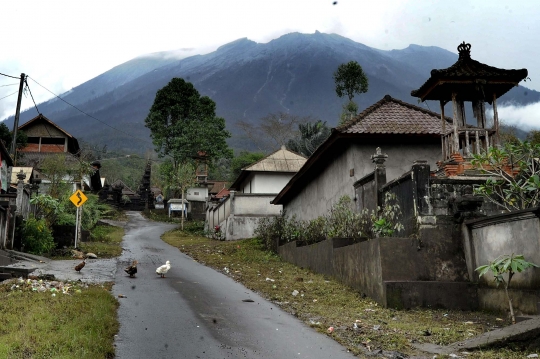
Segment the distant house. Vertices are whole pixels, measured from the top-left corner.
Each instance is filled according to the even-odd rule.
[[[243,168],[239,176],[230,187],[230,192],[228,196],[224,196],[219,202],[210,203],[206,212],[206,221],[209,229],[220,227],[227,240],[233,240],[253,237],[254,230],[260,217],[280,215],[281,207],[273,205],[269,202],[274,198],[304,164],[306,161],[306,157],[283,148],[247,167]],[[221,196],[227,193],[222,189]]]
[[[39,169],[41,164],[46,157],[59,154],[70,154],[66,157],[66,161],[75,160],[75,156],[79,156],[80,149],[77,139],[50,120],[41,114],[22,125],[18,127],[18,131],[23,131],[28,137],[28,145],[18,151],[23,153],[23,160],[26,165]]]
[[[442,155],[441,144],[441,118],[439,114],[427,110],[387,96],[368,108],[350,121],[334,129],[329,137],[309,158],[305,164],[284,187],[271,203],[282,206],[288,215],[296,215],[300,220],[310,220],[327,214],[331,207],[344,195],[355,198],[355,183],[373,171],[374,166],[370,157],[376,152],[376,148],[380,147],[383,153],[388,155],[386,166],[387,181],[397,178],[409,170],[415,160],[426,160],[433,168]]]

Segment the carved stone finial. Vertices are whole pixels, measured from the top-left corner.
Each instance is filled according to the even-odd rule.
[[[375,154],[371,156],[372,162],[376,164],[378,166],[382,166],[388,157],[388,155],[382,153],[382,151],[380,147],[378,147],[376,148],[376,152]]]
[[[18,172],[16,176],[19,181],[23,181],[26,177],[26,175],[21,168],[20,172]]]
[[[457,48],[459,54],[459,58],[470,58],[470,52],[471,46],[469,43],[465,43],[464,40]]]

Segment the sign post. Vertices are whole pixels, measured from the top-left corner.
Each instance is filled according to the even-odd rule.
[[[71,202],[77,207],[76,220],[75,246],[76,249],[77,247],[77,241],[79,240],[78,235],[79,237],[79,229],[81,225],[81,207],[87,200],[88,199],[81,190],[76,190],[70,197]]]

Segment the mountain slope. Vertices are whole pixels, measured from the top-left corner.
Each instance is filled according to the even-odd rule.
[[[381,99],[386,94],[416,105],[417,99],[410,96],[410,91],[420,86],[429,76],[431,69],[448,67],[457,60],[457,54],[438,48],[413,45],[401,50],[385,51],[374,49],[341,36],[316,32],[312,34],[290,33],[263,45],[244,38],[222,46],[212,53],[179,59],[156,57],[133,59],[75,88],[65,96],[66,101],[71,102],[100,121],[90,118],[57,100],[39,106],[41,112],[80,140],[123,150],[140,152],[152,146],[144,121],[153,102],[156,92],[174,77],[181,77],[193,83],[201,94],[211,97],[217,103],[217,114],[226,119],[228,129],[234,134],[230,144],[238,148],[248,148],[249,144],[242,141],[242,136],[235,124],[240,120],[256,122],[270,113],[285,112],[296,115],[317,117],[332,126],[337,124],[344,100],[337,97],[334,90],[333,73],[340,64],[353,60],[360,62],[369,79],[369,92],[354,98],[361,110]],[[529,103],[540,99],[540,93],[520,87],[512,90],[500,100]],[[35,116],[35,109],[21,113],[21,124]],[[438,112],[438,104],[423,104]]]

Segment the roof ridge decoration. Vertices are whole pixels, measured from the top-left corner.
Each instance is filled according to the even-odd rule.
[[[458,93],[460,100],[467,101],[483,101],[491,104],[493,100],[493,94],[498,98],[527,78],[528,73],[527,69],[503,69],[488,65],[472,59],[470,53],[472,45],[463,41],[457,48],[459,54],[458,59],[454,64],[447,68],[443,69],[432,69],[430,77],[417,89],[411,91],[411,96],[420,98],[421,101],[430,100],[447,101],[451,100],[451,93]]]

